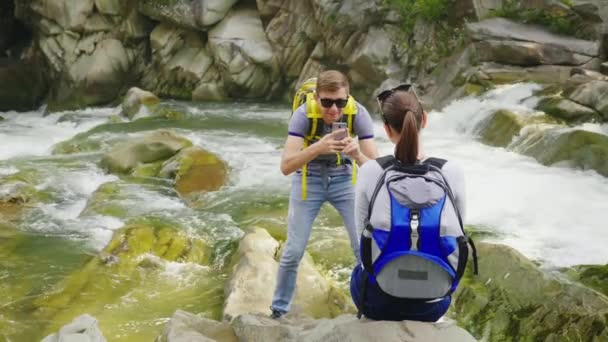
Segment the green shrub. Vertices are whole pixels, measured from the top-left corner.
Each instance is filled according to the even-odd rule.
[[[429,21],[435,21],[447,18],[448,10],[448,0],[386,0],[386,5],[391,9],[395,10],[402,17],[402,29],[408,34],[412,32],[417,19],[422,18]]]
[[[491,11],[490,17],[502,17],[526,24],[536,24],[547,28],[554,33],[571,36],[583,39],[593,39],[594,33],[584,27],[582,19],[577,15],[570,11],[551,11],[544,9],[525,9],[520,7],[520,1],[512,0],[508,0],[503,3],[503,7],[499,9]],[[567,0],[560,1],[565,5],[570,6],[571,2]]]

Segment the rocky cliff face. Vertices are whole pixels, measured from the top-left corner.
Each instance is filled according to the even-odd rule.
[[[4,110],[34,108],[45,96],[49,111],[112,103],[131,86],[137,85],[161,96],[191,100],[225,100],[231,98],[288,99],[299,82],[327,68],[341,69],[351,78],[353,94],[363,103],[372,103],[373,95],[381,88],[405,81],[416,82],[429,105],[439,106],[452,98],[464,95],[464,83],[483,85],[521,80],[564,82],[573,66],[600,72],[605,57],[604,44],[608,6],[604,2],[577,0],[568,5],[555,1],[539,1],[523,4],[499,0],[457,0],[433,21],[424,16],[411,14],[393,2],[352,0],[336,1],[313,0],[299,1],[259,0],[255,1],[115,0],[83,0],[74,5],[68,0],[15,0],[6,4],[0,24],[8,32],[22,32],[21,36],[3,34],[0,38],[0,49],[5,53],[20,44],[28,56],[10,56],[11,61],[27,65],[29,74],[18,67],[0,71],[1,80],[21,79],[22,86],[13,93],[29,93],[17,104],[4,99]],[[463,16],[472,22],[465,31],[459,19]],[[494,19],[478,23],[473,22],[493,16],[501,16],[509,19]],[[0,95],[9,92],[2,87]],[[541,24],[536,28],[526,24]]]

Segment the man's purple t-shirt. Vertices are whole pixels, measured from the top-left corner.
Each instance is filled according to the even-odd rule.
[[[374,126],[370,114],[361,104],[357,103],[357,114],[354,115],[353,126],[354,134],[358,137],[359,141],[373,138]],[[288,134],[294,136],[303,138],[310,132],[310,121],[306,114],[306,106],[304,103],[294,112],[290,120],[288,128]],[[328,168],[328,176],[346,175],[350,175],[352,171],[352,167],[349,163],[336,166],[332,166]],[[320,175],[320,170],[321,166],[313,160],[309,162],[307,168],[309,174],[316,175]],[[326,125],[323,120],[319,120],[319,124],[323,125],[323,132],[326,134],[331,132],[331,125]]]

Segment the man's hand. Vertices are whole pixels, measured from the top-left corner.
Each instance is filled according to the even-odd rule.
[[[325,135],[317,142],[313,146],[318,144],[317,151],[321,154],[329,154],[343,152],[344,148],[348,143],[347,138],[340,140],[335,139],[342,136],[346,133],[346,129],[341,129]]]

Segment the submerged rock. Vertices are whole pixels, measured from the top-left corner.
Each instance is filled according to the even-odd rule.
[[[163,284],[158,277],[167,262],[189,263],[208,266],[210,254],[207,244],[200,239],[187,235],[181,230],[166,222],[150,219],[132,223],[116,231],[111,241],[98,255],[93,257],[79,270],[67,276],[51,290],[39,296],[33,303],[34,311],[32,316],[53,321],[48,328],[53,328],[68,321],[75,314],[86,312],[99,316],[108,305],[122,302],[122,297],[128,294],[134,296],[140,292],[148,301],[153,299],[146,294],[159,290]]]
[[[59,332],[46,337],[40,342],[60,342],[71,341],[78,342],[76,341],[89,342],[107,342],[97,324],[97,320],[93,317],[87,314],[85,314],[75,318],[71,323],[70,323],[62,327]]]

